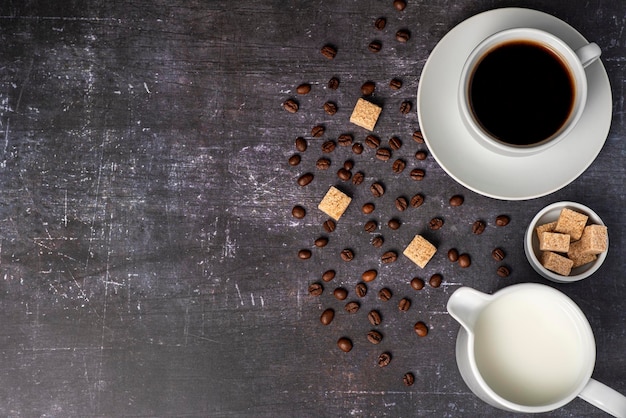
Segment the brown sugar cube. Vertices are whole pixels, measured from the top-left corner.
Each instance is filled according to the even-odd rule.
[[[556,226],[557,222],[558,221],[553,221],[555,222],[545,223],[547,224],[538,225],[535,229],[538,236],[540,236],[542,232],[553,232]]]
[[[602,225],[594,225],[585,226],[580,240],[581,252],[585,254],[599,254],[607,250],[608,244],[608,238],[607,227]]]
[[[540,239],[540,251],[551,251],[565,253],[569,250],[570,242],[570,237],[568,234],[564,234],[549,232],[542,232]]]
[[[584,255],[581,241],[580,240],[571,243],[567,253],[567,257],[571,259],[579,258],[583,255]]]
[[[569,234],[572,241],[576,241],[580,239],[588,219],[588,216],[567,208],[563,208],[560,214],[555,227],[554,232]]]
[[[581,240],[571,243],[570,248],[567,255],[569,259],[573,261],[572,269],[579,267],[586,264],[594,261],[597,259],[597,255],[593,254],[586,254],[581,252]]]
[[[536,227],[535,230],[539,240],[541,247],[541,240],[543,231],[544,232],[553,232],[557,222],[556,221],[548,223],[544,224],[543,224]]]
[[[427,240],[420,235],[416,235],[402,253],[421,268],[423,269],[437,251],[436,247]]]
[[[318,208],[325,213],[335,220],[339,219],[345,211],[349,205],[352,199],[347,195],[335,187],[331,186],[330,188],[320,203],[319,202]]]
[[[579,257],[569,259],[573,261],[572,269],[583,266],[596,260],[597,260],[597,255],[593,254],[584,254]]]
[[[542,252],[541,259],[541,264],[547,269],[556,273],[567,277],[570,273],[573,265],[573,261],[568,258],[550,251]]]
[[[350,122],[371,131],[373,130],[375,125],[382,110],[382,108],[372,103],[361,98],[359,98],[356,104],[352,114],[350,118]]]

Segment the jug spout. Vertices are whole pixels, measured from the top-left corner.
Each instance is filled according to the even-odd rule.
[[[447,305],[447,309],[451,316],[456,320],[469,332],[473,332],[476,320],[484,306],[488,303],[491,296],[469,287],[461,287],[452,294],[449,299]]]

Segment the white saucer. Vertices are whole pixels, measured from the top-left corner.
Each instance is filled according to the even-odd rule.
[[[602,63],[599,59],[587,67],[588,84],[589,90],[586,109],[575,129],[564,139],[542,153],[531,156],[520,157],[504,156],[488,150],[473,139],[464,127],[457,103],[458,85],[463,65],[473,48],[481,41],[492,34],[509,28],[526,27],[541,29],[560,37],[575,50],[588,42],[580,33],[563,21],[545,13],[529,9],[513,8],[503,8],[481,13],[462,22],[445,35],[431,53],[422,71],[417,98],[420,127],[430,151],[441,167],[455,180],[471,190],[486,196],[506,200],[519,200],[535,198],[549,194],[565,186],[582,174],[598,155],[607,137],[612,118],[612,98],[609,80]]]

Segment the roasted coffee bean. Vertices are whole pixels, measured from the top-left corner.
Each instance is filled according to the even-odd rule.
[[[390,88],[394,90],[398,90],[402,87],[402,83],[403,84],[401,80],[397,78],[395,78],[391,80],[389,84]]]
[[[333,291],[333,295],[334,295],[336,299],[340,300],[344,300],[346,299],[348,295],[348,291],[345,288],[339,287]]]
[[[383,196],[385,191],[383,185],[377,182],[375,182],[370,186],[370,190],[371,194],[375,197],[379,197]]]
[[[391,299],[392,295],[392,293],[390,289],[386,288],[383,288],[379,290],[378,295],[379,299],[383,301],[387,301]]]
[[[330,167],[331,163],[331,162],[329,159],[325,158],[321,158],[317,160],[316,164],[316,168],[320,170],[326,170]]]
[[[340,255],[342,259],[343,260],[347,262],[352,261],[354,257],[354,254],[352,250],[348,249],[345,249],[341,251]]]
[[[330,153],[334,151],[336,147],[336,143],[334,141],[330,140],[328,140],[323,143],[321,147],[323,153]]]
[[[378,363],[379,367],[385,367],[389,365],[391,361],[391,356],[389,353],[385,352],[385,353],[380,354],[377,360],[377,365]]]
[[[509,216],[505,215],[500,215],[498,216],[497,216],[495,221],[496,225],[501,227],[509,224],[510,220]]]
[[[306,249],[300,249],[298,253],[298,257],[303,260],[306,260],[312,257],[312,253],[310,250]]]
[[[361,91],[362,95],[367,96],[368,96],[374,93],[375,89],[375,83],[371,81],[366,81],[361,87]]]
[[[403,172],[406,166],[406,162],[405,161],[401,159],[398,159],[394,161],[392,165],[392,171],[397,174],[399,174]]]
[[[337,90],[339,86],[340,83],[338,78],[334,77],[332,77],[328,82],[327,87],[332,90]]]
[[[323,225],[324,230],[329,233],[333,232],[336,228],[336,224],[334,220],[329,219],[325,221]]]
[[[344,147],[351,146],[352,144],[353,139],[352,135],[348,134],[342,134],[337,138],[339,139],[337,141],[339,145]]]
[[[371,214],[375,209],[375,205],[372,203],[365,203],[362,207],[362,213],[367,214]]]
[[[308,146],[306,139],[302,137],[297,137],[295,141],[295,148],[300,152],[305,152]]]
[[[368,341],[373,344],[378,344],[382,341],[383,337],[381,333],[375,330],[373,330],[368,332],[367,337]]]
[[[301,160],[301,156],[298,154],[294,154],[289,158],[288,162],[290,166],[296,166],[300,164]]]
[[[301,137],[298,137],[296,140],[296,147],[300,152],[304,152],[307,148],[307,143],[305,139]],[[291,164],[291,161],[290,163],[291,165],[295,165],[299,164],[300,160],[301,159],[299,155],[296,154],[298,161],[296,164]]]
[[[411,305],[411,301],[407,298],[403,298],[399,301],[398,305],[398,309],[401,311],[405,312],[409,310]]]
[[[412,207],[416,208],[421,206],[422,205],[424,201],[424,197],[420,194],[417,194],[411,198],[410,203],[411,207]]]
[[[498,276],[501,277],[508,277],[510,274],[510,269],[506,266],[500,266],[499,268],[498,266],[497,272],[496,270]]]
[[[389,139],[389,145],[392,150],[398,150],[400,149],[402,145],[402,141],[398,138],[394,136]]]
[[[329,59],[334,59],[337,53],[337,52],[336,48],[331,45],[326,45],[322,47],[321,51],[320,51],[323,56]]]
[[[352,301],[350,302],[348,302],[344,307],[345,311],[351,314],[353,314],[357,312],[359,310],[360,306],[358,302]]]
[[[283,103],[283,107],[287,112],[291,113],[295,113],[298,111],[299,107],[298,103],[294,100],[292,99],[288,99]]]
[[[414,330],[419,337],[425,337],[428,333],[428,328],[424,322],[418,321],[414,326]]]
[[[347,352],[351,351],[353,347],[352,341],[348,338],[344,337],[340,337],[342,338],[339,338],[337,344],[340,350]]]
[[[495,248],[492,252],[492,258],[497,261],[501,261],[505,258],[505,254],[503,250],[500,248]]]
[[[408,101],[403,101],[400,106],[400,112],[403,114],[407,114],[411,111],[412,105],[412,103]]]
[[[394,0],[393,3],[394,8],[399,11],[403,11],[405,9],[406,5],[406,1],[404,0]]]
[[[311,136],[316,137],[321,137],[325,132],[325,127],[321,125],[317,125],[313,127],[311,131]]]
[[[427,152],[422,150],[415,152],[415,158],[418,160],[422,161],[426,159],[427,157]]]
[[[413,374],[409,372],[408,372],[403,375],[403,382],[405,386],[411,386],[414,384],[415,378]]]
[[[450,262],[457,262],[459,258],[459,253],[457,249],[453,248],[449,250],[448,251],[447,256]]]
[[[429,280],[429,283],[431,287],[436,288],[440,287],[443,278],[441,274],[437,273],[431,276]]]
[[[369,51],[373,53],[377,53],[382,49],[382,45],[380,41],[376,41],[377,40],[370,42],[370,44],[368,46]]]
[[[464,203],[464,199],[463,196],[459,195],[453,195],[449,200],[449,202],[451,206],[456,207],[460,206]]]
[[[364,283],[358,283],[355,287],[355,292],[358,297],[365,297],[367,293],[367,285]]]
[[[312,182],[314,178],[314,175],[311,173],[305,173],[298,178],[297,183],[302,187],[306,186]]]
[[[368,314],[368,320],[373,326],[377,326],[381,323],[382,319],[380,313],[376,310],[371,310]]]
[[[408,202],[406,198],[402,196],[399,197],[395,199],[395,206],[398,211],[402,212],[406,210],[408,206]]]
[[[323,106],[324,111],[329,115],[333,115],[336,114],[338,109],[336,104],[332,102],[325,102]]]
[[[399,220],[394,218],[395,219],[390,219],[387,224],[390,229],[392,230],[396,230],[400,228],[401,224]]]
[[[471,259],[469,255],[465,253],[464,253],[460,255],[459,254],[458,263],[461,268],[466,268],[470,266],[471,264]]]
[[[365,143],[369,148],[374,149],[378,148],[380,145],[380,140],[379,138],[375,136],[370,134],[365,139]]]
[[[331,308],[327,308],[329,309],[324,310],[321,315],[320,318],[320,322],[324,325],[328,325],[333,321],[334,317],[334,310]]]
[[[347,170],[352,170],[354,167],[354,161],[352,160],[345,160],[343,164],[343,168]]]
[[[324,282],[328,282],[334,279],[336,275],[336,272],[333,270],[326,270],[322,275],[322,279]]]
[[[423,135],[421,131],[414,131],[412,137],[414,141],[420,144],[422,144],[424,143],[424,139]]]
[[[306,212],[305,208],[299,205],[297,205],[292,208],[292,216],[297,219],[301,219],[305,217],[306,216]]]
[[[417,168],[412,170],[411,169],[410,175],[411,179],[415,180],[416,181],[422,181],[425,176],[425,172],[423,169],[419,169]]]
[[[319,248],[325,247],[328,244],[329,240],[327,237],[319,237],[314,241],[314,245]]]
[[[358,172],[356,173],[355,173],[352,179],[352,182],[353,184],[358,186],[358,185],[362,184],[365,178],[364,174],[362,172]]]
[[[379,248],[384,244],[384,240],[382,236],[381,237],[380,235],[373,238],[372,237],[371,243],[374,247]]]
[[[372,269],[363,272],[362,275],[362,280],[365,282],[370,282],[377,278],[377,274],[378,274],[376,270]]]
[[[307,83],[304,83],[297,86],[296,91],[299,94],[304,95],[308,94],[311,90],[311,85]]]
[[[378,148],[376,152],[376,158],[382,161],[388,161],[392,155],[391,150],[390,150],[386,148]]]
[[[396,32],[396,40],[402,43],[407,43],[410,38],[410,33],[408,30],[404,29],[401,29]]]
[[[371,220],[367,222],[366,223],[364,227],[365,231],[371,233],[377,230],[377,225],[376,221],[372,220]]]
[[[478,220],[474,222],[472,226],[472,232],[477,235],[479,235],[483,233],[486,227],[486,225],[483,221],[479,220]]]
[[[357,155],[361,155],[364,150],[363,145],[360,143],[354,143],[352,146],[352,152]]]
[[[317,283],[312,283],[314,284],[309,285],[308,290],[309,294],[313,296],[320,296],[323,292],[323,287],[321,284]]]
[[[397,259],[397,253],[393,251],[386,251],[381,257],[381,261],[386,264],[392,263],[396,261]]]
[[[429,228],[432,230],[438,230],[442,227],[444,223],[443,219],[436,217],[434,218],[432,218],[429,222]]]
[[[386,20],[384,17],[380,17],[376,19],[374,23],[374,27],[378,30],[382,30],[385,28],[386,24]]]
[[[344,181],[351,180],[349,179],[353,176],[352,175],[351,171],[348,170],[343,167],[337,171],[337,174],[338,178]]]
[[[410,283],[411,287],[415,290],[422,290],[425,284],[423,279],[416,277],[412,279]]]

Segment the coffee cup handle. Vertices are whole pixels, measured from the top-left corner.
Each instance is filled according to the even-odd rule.
[[[592,42],[576,50],[575,52],[579,59],[584,69],[585,68],[601,56],[601,50],[597,44]]]
[[[583,390],[578,396],[584,400],[617,418],[626,418],[626,397],[620,393],[606,385],[592,378],[591,378]]]

